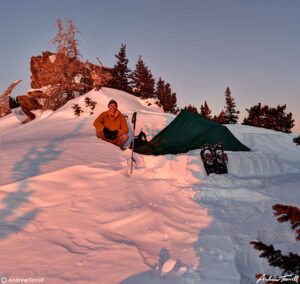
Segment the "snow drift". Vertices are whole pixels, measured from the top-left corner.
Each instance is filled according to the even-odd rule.
[[[99,91],[92,91],[71,101],[55,112],[36,112],[37,119],[27,124],[22,124],[11,114],[0,119],[0,248],[2,257],[0,261],[0,277],[45,277],[45,283],[200,283],[255,283],[255,273],[267,273],[277,275],[249,244],[250,240],[259,240],[274,244],[284,251],[299,251],[299,246],[287,226],[278,223],[272,216],[272,205],[279,202],[299,206],[300,160],[300,148],[291,141],[295,134],[290,135],[248,126],[234,125],[227,126],[240,141],[254,151],[248,152],[229,152],[229,174],[206,176],[197,149],[181,155],[151,156],[135,155],[136,161],[133,174],[130,178],[127,174],[131,154],[129,150],[123,152],[117,147],[98,139],[92,124],[99,113],[105,110],[110,99],[117,100],[121,112],[131,118],[132,112],[137,111],[137,133],[142,129],[150,139],[174,119],[173,115],[165,114],[151,101],[145,101],[118,90],[103,88]],[[87,96],[98,103],[93,115],[83,101]],[[84,111],[80,117],[75,116],[72,107],[74,103],[79,104]]]

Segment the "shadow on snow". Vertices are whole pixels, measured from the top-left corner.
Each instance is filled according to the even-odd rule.
[[[13,170],[12,177],[14,180],[19,181],[17,184],[17,190],[13,192],[8,193],[4,199],[0,203],[5,204],[5,208],[0,210],[0,240],[2,240],[13,234],[22,230],[38,215],[41,210],[37,208],[11,220],[16,213],[17,209],[21,207],[23,203],[30,202],[30,196],[33,195],[34,191],[30,189],[30,184],[34,182],[26,179],[28,178],[36,176],[40,174],[40,169],[41,165],[46,164],[51,161],[55,160],[62,154],[63,150],[57,150],[57,145],[67,139],[75,136],[83,126],[85,122],[85,120],[78,125],[73,132],[65,136],[57,138],[51,141],[42,150],[36,147],[32,147],[27,154],[24,155],[22,160],[15,163]]]

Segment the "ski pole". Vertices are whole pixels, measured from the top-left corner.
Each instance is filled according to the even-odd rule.
[[[133,163],[134,158],[133,160],[134,146],[134,138],[135,134],[136,118],[137,112],[134,112],[132,117],[132,121],[131,121],[133,125],[133,136],[132,147],[131,162],[129,175],[133,174],[132,173]]]

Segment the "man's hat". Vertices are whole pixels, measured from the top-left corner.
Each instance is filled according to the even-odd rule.
[[[108,104],[108,108],[110,104],[115,104],[118,108],[118,105],[116,101],[114,100],[110,100]]]

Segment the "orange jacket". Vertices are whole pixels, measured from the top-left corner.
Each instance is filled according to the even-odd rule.
[[[109,110],[100,114],[93,124],[96,129],[102,132],[103,132],[104,127],[105,127],[112,131],[117,130],[118,130],[118,136],[129,132],[129,130],[125,116],[121,114],[119,110],[116,110],[116,111],[113,117],[110,114]]]

